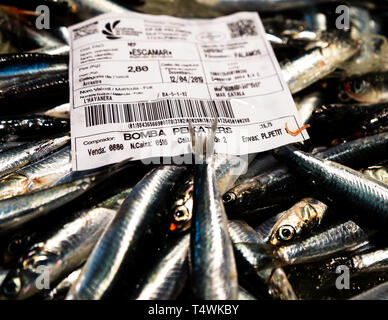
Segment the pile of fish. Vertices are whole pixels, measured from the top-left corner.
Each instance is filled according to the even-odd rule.
[[[388,299],[388,240],[385,235],[388,222],[388,84],[387,1],[353,1],[350,10],[350,29],[336,29],[336,1],[245,0],[138,1],[44,0],[0,1],[0,276],[0,299],[70,300],[81,299],[285,299]],[[202,152],[212,148],[217,123],[208,136],[199,135],[191,126],[191,140],[198,160],[192,165],[148,165],[130,160],[90,171],[73,172],[71,168],[67,26],[102,13],[125,13],[129,8],[141,12],[181,16],[212,17],[241,10],[258,11],[310,138],[303,143],[247,156],[246,173],[236,177],[236,157]],[[50,7],[52,26],[51,30],[36,30],[34,24],[36,6],[43,3]]]

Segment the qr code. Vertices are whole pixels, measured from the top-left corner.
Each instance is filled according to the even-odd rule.
[[[85,26],[73,30],[74,40],[76,40],[82,38],[82,37],[98,33],[98,29],[97,28],[98,22],[96,21],[94,22],[89,24]]]
[[[229,29],[231,32],[231,38],[235,38],[247,36],[254,36],[258,34],[257,31],[256,26],[254,21],[250,19],[241,19],[239,21],[227,24]]]

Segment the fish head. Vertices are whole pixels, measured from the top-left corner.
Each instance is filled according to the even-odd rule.
[[[185,202],[185,203],[178,205],[173,208],[173,215],[172,220],[170,223],[169,231],[173,232],[183,232],[190,228],[191,224],[192,214],[193,205],[193,201],[192,197]]]
[[[19,263],[17,267],[9,271],[0,288],[0,299],[24,300],[34,295],[43,289],[49,289],[50,279],[51,274],[50,272],[49,265],[55,263],[56,259],[54,257],[55,255],[49,252],[40,251],[35,249],[30,251],[28,255]]]
[[[300,237],[305,230],[309,230],[320,223],[322,217],[326,211],[327,207],[325,204],[312,198],[305,198],[286,211],[273,227],[270,238],[270,243],[275,246],[284,244],[292,241],[298,237]]]

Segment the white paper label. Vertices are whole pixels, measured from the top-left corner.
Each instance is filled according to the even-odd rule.
[[[302,141],[308,137],[307,133],[291,134],[300,128],[299,116],[288,88],[281,75],[281,71],[272,49],[265,37],[265,31],[257,13],[242,12],[220,18],[203,20],[183,19],[165,16],[154,16],[130,12],[122,15],[112,14],[102,15],[71,27],[70,76],[71,129],[74,170],[86,170],[121,161],[128,158],[143,159],[154,157],[172,157],[191,152],[191,147],[188,120],[192,120],[196,130],[209,131],[214,118],[218,117],[218,128],[216,133],[215,148],[218,153],[240,155],[264,151],[287,144]]]

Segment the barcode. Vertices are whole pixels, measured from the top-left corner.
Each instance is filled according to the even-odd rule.
[[[251,19],[241,19],[239,21],[227,24],[229,29],[231,33],[231,38],[235,38],[247,36],[253,36],[257,35],[257,31],[255,22]]]
[[[107,104],[93,105],[85,107],[85,111],[86,127],[116,123],[128,123],[146,121],[164,120],[178,118],[235,118],[230,101],[226,100],[186,100],[163,100],[152,102],[147,102],[120,104]]]

